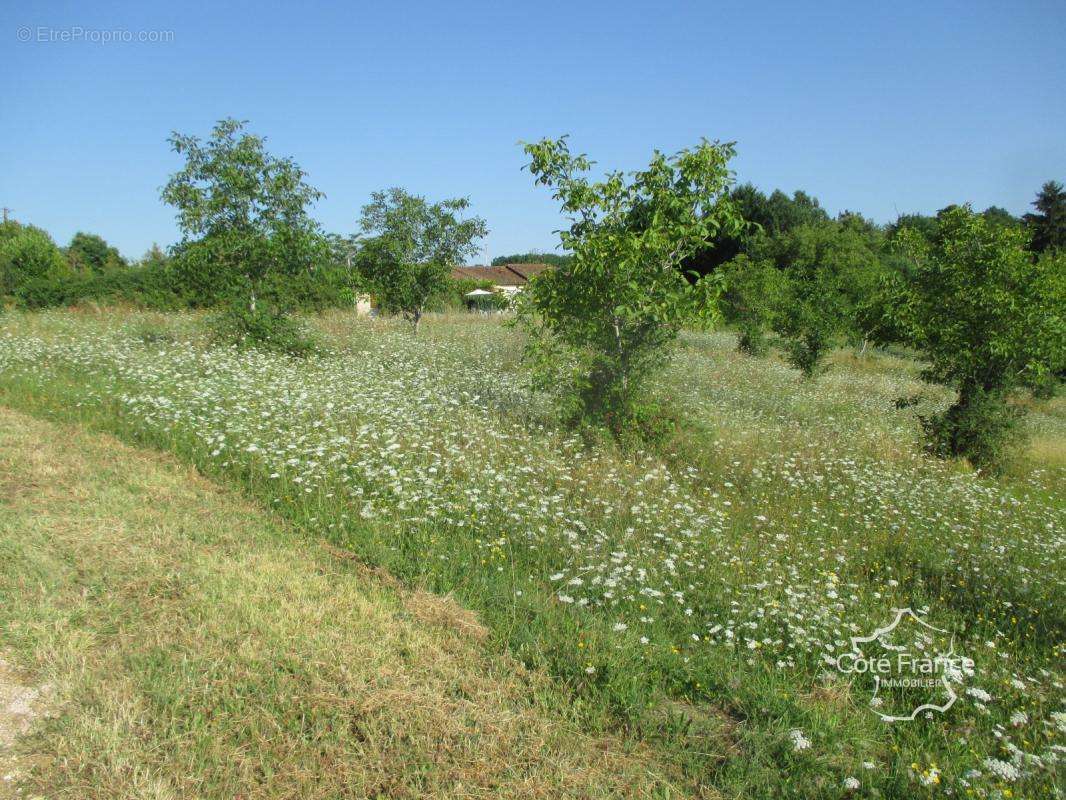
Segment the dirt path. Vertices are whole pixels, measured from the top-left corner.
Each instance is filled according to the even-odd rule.
[[[17,737],[29,730],[34,720],[42,713],[43,697],[47,691],[47,687],[35,687],[26,685],[4,659],[0,657],[0,800],[19,797],[15,785],[20,769],[20,760],[11,752]]]

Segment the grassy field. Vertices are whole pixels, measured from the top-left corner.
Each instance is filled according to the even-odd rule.
[[[550,679],[535,696],[567,717],[566,725],[641,753],[636,775],[668,775],[682,794],[733,797],[973,796],[1038,798],[1059,794],[1066,730],[1064,698],[1066,409],[1062,400],[1028,402],[1031,443],[1004,476],[993,479],[920,455],[914,410],[896,410],[892,400],[922,392],[924,408],[942,407],[948,396],[917,383],[918,365],[899,355],[836,353],[830,374],[808,383],[777,361],[737,356],[730,334],[689,335],[656,391],[681,414],[678,432],[653,448],[629,453],[561,431],[518,367],[518,335],[493,321],[467,317],[431,320],[416,340],[400,327],[339,314],[315,320],[330,351],[305,361],[207,348],[196,317],[84,312],[9,316],[0,321],[0,404],[160,448],[273,510],[299,537],[287,546],[313,554],[323,541],[419,590],[452,595],[487,628],[483,647]],[[951,681],[959,698],[948,711],[888,724],[872,711],[869,680],[837,670],[834,658],[907,606],[974,662]],[[921,631],[906,643],[932,655],[948,645]],[[307,602],[333,603],[328,587]],[[263,578],[263,602],[269,602],[272,579]],[[903,692],[879,701],[907,702]]]
[[[670,784],[653,776],[653,761],[625,751],[618,740],[587,738],[565,721],[546,680],[484,647],[484,627],[451,599],[407,590],[319,541],[308,541],[231,492],[220,489],[169,458],[136,451],[106,435],[85,433],[0,409],[0,622],[7,653],[47,686],[48,717],[5,768],[5,774],[24,773],[27,796],[82,798],[578,797],[665,796]]]

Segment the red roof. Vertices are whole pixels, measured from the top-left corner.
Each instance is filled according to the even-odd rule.
[[[527,281],[544,271],[552,269],[552,265],[541,263],[516,263],[502,265],[522,277]]]
[[[471,280],[488,281],[497,286],[519,286],[524,285],[537,274],[553,267],[547,264],[506,264],[498,266],[479,266],[457,267],[452,270],[452,278],[458,280],[466,279]]]

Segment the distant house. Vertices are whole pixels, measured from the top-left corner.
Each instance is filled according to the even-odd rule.
[[[531,263],[532,264],[507,264],[496,266],[477,266],[457,267],[452,270],[452,278],[458,280],[473,280],[491,283],[494,290],[510,295],[516,294],[534,277],[543,271],[552,269],[552,265]]]

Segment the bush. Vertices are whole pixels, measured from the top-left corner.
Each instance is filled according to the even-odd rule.
[[[829,333],[824,327],[811,326],[795,333],[793,338],[789,340],[786,346],[786,359],[794,367],[800,371],[805,378],[811,378],[826,370],[824,362],[825,357],[832,347],[832,341]]]
[[[304,326],[298,321],[287,315],[276,307],[260,303],[254,308],[242,301],[229,302],[221,311],[211,316],[208,321],[212,343],[218,345],[280,353],[298,357],[313,355],[319,348]]]
[[[843,339],[856,337],[857,306],[862,295],[877,282],[879,265],[872,238],[861,230],[863,221],[843,215],[840,220],[800,226],[768,244],[776,262],[784,269],[786,281],[773,320],[774,331],[789,342],[787,351],[788,361],[808,378],[820,373],[826,355]]]
[[[769,350],[769,342],[762,327],[752,320],[743,320],[739,326],[740,333],[738,339],[737,349],[744,354],[757,357],[765,356]]]
[[[783,295],[787,287],[787,282],[781,271],[769,259],[751,259],[747,254],[741,254],[723,266],[722,271],[725,282],[724,302],[727,319],[736,323],[740,331],[738,350],[749,355],[764,356],[769,348],[765,333],[779,315]]]
[[[20,307],[31,310],[37,310],[70,304],[75,298],[73,292],[74,282],[58,280],[50,277],[44,278],[34,278],[23,282],[14,290],[14,298]]]
[[[101,274],[89,274],[40,278],[25,282],[13,292],[16,302],[24,308],[39,309],[73,304],[83,300],[123,302],[154,310],[175,310],[185,307],[183,300],[172,288],[170,278],[163,270],[155,268],[127,268]]]
[[[1061,378],[1052,374],[1048,373],[1032,379],[1029,383],[1030,389],[1033,397],[1042,400],[1049,400],[1054,398],[1060,389],[1061,382]]]
[[[169,330],[158,322],[142,320],[134,327],[133,335],[140,343],[147,347],[174,344],[177,340],[176,336]]]
[[[73,274],[61,252],[47,233],[33,226],[23,226],[9,222],[0,241],[0,295],[14,295],[20,304],[45,302],[46,295],[62,290],[49,288],[48,284],[70,279]],[[39,304],[28,307],[41,307]]]
[[[984,471],[994,471],[1003,463],[1006,453],[1017,440],[1020,429],[1021,411],[1008,405],[1003,391],[986,391],[978,389],[966,395],[964,399],[939,414],[919,417],[927,441],[926,450],[942,459],[964,454],[975,468]]]

